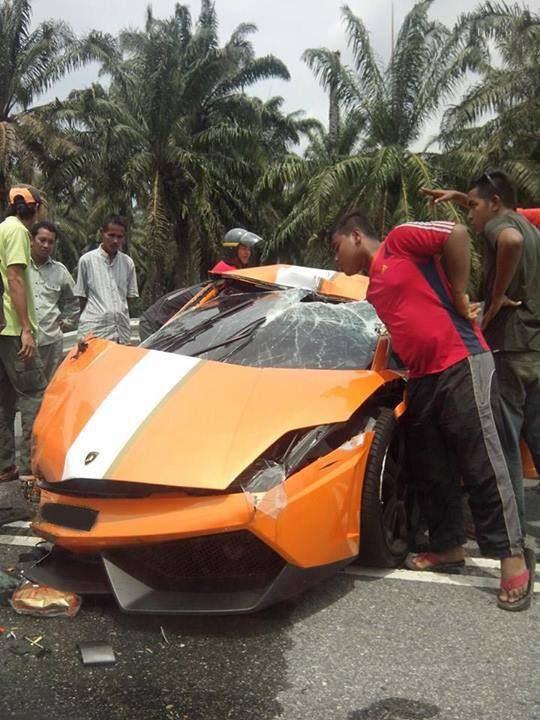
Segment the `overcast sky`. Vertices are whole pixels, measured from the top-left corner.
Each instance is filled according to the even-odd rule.
[[[278,94],[286,98],[285,110],[289,112],[302,108],[308,115],[327,121],[327,100],[311,73],[301,60],[302,53],[306,48],[323,46],[342,51],[347,58],[341,12],[342,0],[216,0],[221,40],[226,39],[240,22],[254,22],[259,32],[251,37],[257,54],[262,55],[272,53],[285,62],[291,75],[289,83],[279,80],[265,82],[256,86],[256,93],[264,99]],[[34,23],[50,18],[63,18],[79,35],[94,29],[114,34],[126,27],[140,27],[144,22],[148,0],[34,0]],[[377,53],[384,59],[388,57],[391,44],[391,0],[350,0],[349,5],[354,12],[363,19],[369,30]],[[432,16],[451,26],[459,14],[473,9],[479,3],[468,0],[435,0],[432,7]],[[73,74],[55,88],[52,94],[63,98],[71,88],[86,86],[96,79],[96,68],[90,67]],[[173,13],[175,0],[153,0],[152,4],[155,17],[166,17]],[[415,0],[394,0],[396,29]],[[200,7],[198,0],[188,1],[192,14],[196,18]],[[527,4],[532,9],[540,11],[540,0],[530,0]]]

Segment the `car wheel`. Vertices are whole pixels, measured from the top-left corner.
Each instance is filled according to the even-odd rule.
[[[408,536],[406,466],[404,436],[391,409],[381,408],[374,427],[374,436],[368,460],[363,486],[360,519],[361,534],[358,561],[362,565],[386,568],[395,567],[402,563],[408,551],[407,538]]]

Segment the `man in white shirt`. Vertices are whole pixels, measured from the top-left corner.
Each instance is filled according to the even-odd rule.
[[[42,360],[47,381],[50,381],[62,359],[63,343],[63,331],[76,330],[79,313],[79,302],[73,293],[74,281],[66,267],[52,258],[55,250],[58,234],[56,226],[46,220],[31,226],[31,251],[30,276],[38,325],[37,347]]]
[[[100,230],[101,244],[97,249],[86,253],[79,259],[77,281],[73,293],[80,298],[81,310],[78,336],[80,340],[90,333],[97,337],[113,340],[122,344],[129,344],[131,335],[128,303],[128,299],[138,297],[138,291],[135,267],[132,259],[121,251],[125,238],[127,226],[124,218],[112,215],[105,220]]]

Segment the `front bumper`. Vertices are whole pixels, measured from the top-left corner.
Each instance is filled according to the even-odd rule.
[[[247,530],[229,533],[193,538],[156,545],[124,548],[88,557],[74,555],[57,548],[26,574],[31,580],[84,594],[113,593],[122,611],[130,613],[192,614],[234,614],[254,612],[301,593],[311,586],[331,575],[351,561],[350,559],[313,568],[302,568],[290,564]]]
[[[186,537],[204,535],[245,528],[253,518],[255,510],[242,493],[197,497],[180,494],[152,495],[144,498],[120,499],[78,497],[42,490],[40,510],[37,520],[32,524],[32,530],[38,535],[71,552],[96,554],[116,548],[160,543]],[[94,522],[85,527],[81,521],[84,514],[94,518]]]

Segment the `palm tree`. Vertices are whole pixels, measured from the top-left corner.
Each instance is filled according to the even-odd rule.
[[[67,72],[99,56],[109,39],[99,33],[93,33],[79,41],[65,23],[58,21],[42,22],[35,30],[31,29],[31,0],[3,0],[0,5],[0,129],[0,210],[5,207],[7,190],[13,173],[17,174],[19,180],[31,180],[39,160],[37,152],[45,147],[51,155],[65,152],[66,148],[47,124],[34,104],[37,99]]]
[[[138,207],[146,210],[144,234],[147,270],[145,298],[148,302],[172,287],[192,282],[205,273],[213,261],[225,227],[240,223],[249,224],[258,218],[251,191],[270,155],[296,141],[306,121],[299,117],[282,115],[279,98],[264,103],[245,92],[249,85],[269,77],[289,78],[288,71],[281,61],[272,56],[256,58],[249,37],[256,29],[251,24],[240,25],[222,47],[218,42],[216,13],[212,2],[203,0],[199,16],[194,23],[187,6],[177,4],[172,18],[158,21],[148,9],[144,30],[121,32],[117,46],[102,57],[102,72],[111,78],[108,90],[97,85],[86,91],[74,93],[54,110],[56,126],[80,149],[63,168],[86,183],[91,211],[95,217],[113,204],[128,214]]]
[[[318,173],[310,174],[309,154],[306,165],[290,159],[284,164],[282,181],[285,188],[299,179],[306,185],[302,197],[276,233],[273,246],[280,249],[296,237],[311,238],[317,245],[317,236],[333,221],[340,210],[359,204],[369,213],[381,234],[392,225],[413,217],[422,218],[432,212],[418,196],[418,188],[433,181],[434,173],[430,156],[412,149],[419,141],[426,123],[438,109],[443,99],[450,95],[466,72],[483,60],[481,49],[467,45],[457,30],[452,31],[428,17],[433,0],[423,0],[415,5],[405,18],[388,64],[384,66],[376,59],[365,24],[345,5],[342,9],[349,47],[353,55],[353,67],[343,65],[339,56],[325,48],[307,50],[303,57],[341,111],[334,118],[327,140],[336,151],[335,138],[340,134],[340,123],[353,142],[349,144],[349,156],[336,155],[333,162],[323,164]],[[320,153],[315,147],[310,149],[311,154]]]
[[[456,181],[463,180],[489,167],[502,167],[514,177],[525,201],[537,201],[540,197],[540,138],[538,130],[540,115],[540,16],[517,4],[512,5],[502,2],[485,2],[473,12],[463,16],[460,21],[462,32],[470,43],[483,46],[487,60],[479,66],[480,78],[466,93],[461,102],[446,113],[444,118],[441,139],[447,152],[446,165],[461,169]]]

